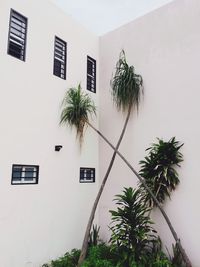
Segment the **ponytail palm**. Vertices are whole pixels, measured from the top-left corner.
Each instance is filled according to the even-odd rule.
[[[121,54],[116,66],[116,71],[111,83],[113,100],[116,105],[118,110],[120,110],[124,112],[128,112],[129,109],[135,107],[138,109],[140,101],[142,90],[143,83],[142,78],[142,76],[135,73],[135,70],[133,66],[129,66],[126,60],[125,54],[126,53],[122,50]]]
[[[61,115],[60,120],[60,124],[66,124],[70,126],[71,127],[75,127],[77,132],[77,137],[79,138],[80,142],[82,141],[84,128],[86,124],[89,120],[89,116],[97,114],[96,113],[96,108],[93,101],[91,99],[88,95],[82,92],[80,84],[79,83],[78,88],[70,88],[66,93],[62,102],[63,109]]]
[[[187,267],[191,267],[190,261],[181,245],[178,237],[170,222],[170,221],[165,212],[160,205],[155,196],[146,184],[144,180],[126,159],[118,150],[126,129],[126,128],[131,112],[135,106],[138,109],[142,91],[142,77],[134,73],[134,67],[127,64],[124,51],[122,51],[118,62],[116,66],[116,72],[111,83],[113,100],[117,107],[117,109],[127,113],[126,120],[116,147],[97,129],[90,123],[89,116],[95,114],[96,109],[93,102],[86,93],[82,93],[80,85],[76,88],[71,88],[66,93],[63,102],[63,109],[61,114],[60,123],[75,127],[80,141],[82,141],[83,133],[85,125],[89,125],[114,151],[113,155],[102,183],[94,203],[92,209],[86,230],[82,246],[81,254],[78,263],[78,267],[80,267],[86,255],[90,231],[98,203],[103,190],[117,154],[126,164],[129,168],[136,176],[144,186],[151,196],[163,215],[169,226],[183,256],[188,263]]]
[[[111,83],[112,92],[113,100],[117,107],[117,109],[127,113],[126,119],[120,136],[116,146],[104,177],[102,181],[101,186],[98,193],[93,206],[88,223],[85,234],[81,252],[78,264],[78,267],[81,265],[86,256],[88,245],[88,241],[90,232],[95,214],[98,203],[102,193],[113,165],[119,147],[123,138],[130,116],[131,112],[134,107],[138,108],[140,100],[140,96],[142,91],[142,79],[140,75],[135,74],[134,67],[127,64],[124,51],[122,51],[119,59],[116,66],[116,71]]]

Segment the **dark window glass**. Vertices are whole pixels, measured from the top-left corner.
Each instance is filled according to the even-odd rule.
[[[54,75],[59,77],[63,79],[66,79],[66,63],[67,43],[59,38],[57,37],[55,37],[54,54],[54,66],[53,73]]]
[[[11,184],[36,184],[38,183],[39,167],[40,166],[30,165],[13,165],[12,168],[12,179]]]
[[[95,60],[92,58],[88,56],[87,57],[87,90],[92,91],[90,92],[96,93],[96,60]]]
[[[95,168],[80,168],[80,182],[83,183],[94,183],[95,181]]]
[[[25,61],[26,40],[27,28],[27,18],[15,11],[11,9],[10,20],[9,32],[8,43],[8,54],[19,59],[23,61]]]

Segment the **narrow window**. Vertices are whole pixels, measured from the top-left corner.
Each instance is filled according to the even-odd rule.
[[[95,181],[95,168],[80,168],[80,183],[94,183]]]
[[[19,59],[23,61],[25,61],[26,44],[27,26],[27,18],[15,11],[11,9],[10,18],[9,32],[8,43],[8,54]]]
[[[96,60],[95,60],[92,58],[88,56],[87,57],[87,90],[92,91],[90,92],[96,93]]]
[[[67,50],[66,52],[67,47],[67,43],[59,38],[57,37],[55,37],[54,52],[54,66],[53,73],[54,75],[59,77],[63,79],[66,79],[66,56]]]
[[[12,168],[12,179],[11,184],[15,185],[20,184],[38,184],[39,168],[39,166],[31,165],[13,165]]]

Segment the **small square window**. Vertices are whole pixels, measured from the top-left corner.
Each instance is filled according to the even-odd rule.
[[[13,165],[12,168],[12,179],[11,184],[15,185],[20,184],[38,184],[39,168],[39,166],[33,165]]]
[[[92,58],[88,56],[87,57],[87,90],[92,91],[90,92],[96,93],[96,60],[95,60]]]
[[[54,66],[53,73],[54,75],[63,79],[66,79],[66,59],[67,47],[67,43],[59,38],[57,37],[55,37],[54,52]]]
[[[15,11],[11,9],[10,18],[9,32],[8,43],[8,54],[19,59],[23,61],[25,61],[26,42],[27,28],[27,18]]]
[[[95,181],[95,168],[80,168],[80,183],[94,183]]]

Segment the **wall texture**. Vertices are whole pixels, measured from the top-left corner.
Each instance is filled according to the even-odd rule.
[[[142,74],[144,81],[144,97],[138,115],[134,113],[129,124],[123,143],[120,150],[139,171],[138,162],[145,157],[145,150],[158,137],[167,140],[174,136],[185,145],[182,150],[184,161],[180,170],[180,184],[164,207],[180,237],[183,245],[192,261],[194,267],[200,266],[199,242],[200,238],[199,225],[200,216],[199,209],[200,198],[199,193],[199,173],[198,169],[199,151],[199,137],[200,133],[199,118],[200,111],[199,100],[200,96],[199,85],[200,79],[199,70],[200,52],[199,54],[200,40],[199,24],[200,20],[200,2],[196,0],[177,0],[104,36],[100,40],[100,86],[101,90],[100,99],[100,129],[113,143],[117,142],[124,120],[124,116],[118,113],[113,105],[110,93],[109,83],[121,49],[125,49],[128,62],[134,65],[137,73]],[[108,225],[110,221],[109,209],[114,207],[112,200],[115,194],[119,193],[124,186],[137,186],[137,180],[120,159],[117,159],[102,198],[100,209],[100,224],[102,228],[102,238],[109,238]],[[166,246],[170,249],[173,239],[160,213],[156,211],[153,218],[156,222],[156,226]],[[100,175],[102,178],[113,152],[100,140]]]
[[[71,86],[76,86],[80,81],[85,91],[86,85],[86,64],[88,55],[98,60],[98,38],[73,21],[48,1],[20,0],[13,1],[9,0],[0,2],[0,122],[1,135],[0,142],[0,224],[0,267],[38,267],[50,259],[60,256],[74,247],[80,247],[89,213],[98,185],[98,136],[88,129],[85,135],[85,141],[81,152],[75,136],[75,132],[59,126],[60,106],[65,90]],[[14,9],[28,18],[28,23],[26,63],[7,55],[7,48],[10,8]],[[35,164],[40,166],[39,185],[11,185],[11,178],[12,164]],[[67,81],[63,80],[53,75],[54,39],[55,35],[66,41],[68,46],[67,67]],[[79,184],[79,167],[96,167],[97,182],[93,184]],[[60,152],[54,152],[54,146],[58,144],[64,145]],[[92,98],[98,105],[98,94],[91,94]]]
[[[181,183],[164,207],[177,231],[194,267],[200,267],[200,257],[198,250],[200,237],[198,223],[200,216],[198,207],[200,199],[198,192],[199,185],[198,168],[199,137],[200,129],[198,122],[200,110],[198,103],[200,95],[198,85],[199,80],[200,42],[199,24],[200,20],[200,4],[198,0],[178,0],[108,34],[99,39],[74,22],[48,1],[20,0],[13,1],[9,0],[0,2],[0,127],[1,131],[0,146],[1,151],[0,158],[0,267],[38,267],[43,263],[62,254],[74,247],[80,247],[91,206],[98,188],[98,170],[102,179],[113,152],[89,128],[85,134],[85,140],[81,152],[77,143],[74,130],[59,127],[60,104],[65,91],[69,87],[81,83],[84,90],[86,86],[86,56],[90,55],[99,61],[100,72],[97,76],[97,94],[90,94],[97,105],[99,97],[100,129],[113,143],[117,142],[125,117],[117,112],[112,102],[109,85],[112,74],[121,49],[125,49],[128,61],[135,66],[136,72],[142,75],[144,80],[144,96],[138,114],[133,114],[120,149],[134,166],[139,169],[138,162],[145,157],[145,149],[158,137],[167,140],[174,136],[184,144],[182,151],[185,159],[179,172]],[[108,210],[114,207],[112,200],[115,194],[119,193],[124,186],[137,186],[137,180],[121,161],[117,158],[101,201],[99,212],[99,221],[102,237],[107,240],[109,236],[108,226],[110,219]],[[28,18],[26,63],[7,55],[7,48],[10,7]],[[40,166],[39,185],[11,185],[11,172],[12,164],[35,164]],[[68,45],[67,70],[67,80],[65,81],[53,75],[53,52],[55,35],[66,41]],[[153,218],[156,222],[156,226],[166,246],[170,249],[173,239],[160,213],[155,211]],[[83,166],[96,168],[97,180],[96,184],[79,184],[79,168]],[[60,152],[53,151],[56,144],[64,145]],[[99,121],[94,121],[97,127]]]

